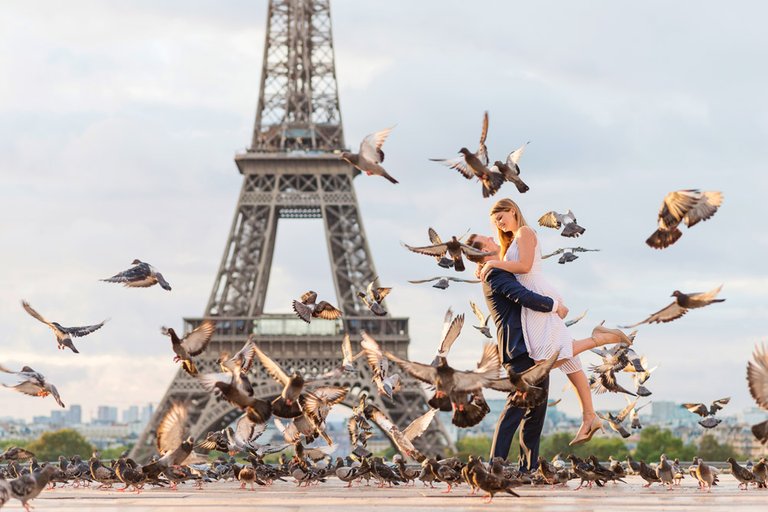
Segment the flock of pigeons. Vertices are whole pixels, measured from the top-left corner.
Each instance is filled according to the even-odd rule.
[[[198,443],[189,435],[188,412],[184,404],[172,404],[157,427],[157,456],[143,466],[125,456],[104,465],[96,456],[87,463],[76,458],[42,466],[34,462],[23,470],[16,461],[34,456],[16,447],[0,456],[11,463],[0,472],[0,506],[13,496],[25,505],[49,483],[70,482],[81,486],[93,480],[105,486],[121,482],[139,492],[146,484],[175,486],[184,481],[202,482],[233,478],[245,484],[266,485],[277,479],[293,478],[301,485],[324,481],[333,475],[347,482],[375,479],[381,485],[405,484],[417,478],[430,485],[437,480],[451,487],[465,481],[473,491],[483,489],[490,499],[498,492],[516,495],[513,488],[527,484],[564,484],[575,477],[588,485],[620,482],[625,470],[619,462],[606,469],[593,457],[586,461],[570,456],[571,468],[542,460],[536,475],[524,475],[497,459],[488,464],[472,456],[466,464],[454,459],[436,460],[419,451],[413,441],[425,432],[438,411],[452,412],[452,423],[461,428],[477,425],[490,410],[482,392],[486,388],[510,393],[520,407],[533,407],[546,400],[546,392],[537,385],[551,369],[559,354],[520,374],[502,369],[496,343],[486,342],[475,370],[458,370],[449,365],[447,357],[464,324],[464,317],[448,310],[434,360],[430,363],[410,361],[385,350],[366,332],[361,333],[360,352],[354,352],[349,335],[342,342],[339,366],[316,376],[285,370],[249,337],[237,354],[220,353],[220,372],[200,374],[193,359],[205,352],[216,329],[215,318],[206,320],[182,337],[169,327],[161,331],[170,338],[177,363],[218,399],[225,400],[243,411],[233,427],[210,433]],[[363,357],[379,394],[391,399],[402,386],[394,365],[423,383],[429,395],[429,410],[407,426],[399,426],[360,393],[347,426],[353,451],[346,457],[329,462],[336,447],[324,429],[330,409],[346,399],[350,389],[327,384],[357,370],[356,360]],[[634,343],[595,350],[603,362],[592,367],[591,385],[595,392],[614,392],[636,397],[622,410],[602,417],[617,433],[628,438],[623,422],[629,418],[632,428],[640,428],[638,398],[652,394],[645,386],[654,369],[634,351]],[[722,193],[682,190],[667,194],[658,215],[657,228],[645,243],[658,250],[671,246],[681,237],[680,223],[690,227],[713,216],[722,202]],[[466,179],[478,178],[484,198],[494,195],[505,181],[513,182],[521,194],[531,189],[520,178],[519,162],[527,143],[490,166],[485,142],[488,130],[488,116],[485,112],[479,147],[475,153],[461,147],[459,158],[438,161],[459,171]],[[404,246],[412,252],[433,257],[440,268],[465,271],[463,255],[486,256],[454,235],[445,243],[432,227],[428,229],[429,246]],[[382,146],[392,128],[366,136],[357,154],[343,153],[340,157],[368,175],[377,175],[398,183],[381,165],[384,159]],[[719,302],[720,287],[706,293],[673,292],[674,302],[629,327],[676,320],[691,310]],[[0,366],[0,371],[17,375],[16,391],[41,398],[51,394],[60,406],[65,407],[57,388],[29,365],[16,372]],[[153,266],[135,259],[131,268],[103,281],[144,288],[157,284],[170,292],[171,286]],[[49,321],[23,300],[24,311],[53,330],[59,348],[79,352],[72,341],[99,330],[106,322],[80,327],[68,327]],[[308,323],[315,319],[333,320],[342,317],[341,311],[309,290],[291,305],[297,316]],[[764,349],[757,349],[748,370],[749,389],[760,406],[768,410],[768,357]],[[660,482],[671,487],[682,473],[663,456],[655,468],[628,460],[628,472],[635,471],[650,483]],[[256,397],[248,375],[257,359],[267,374],[283,387],[279,396],[270,402]],[[564,215],[551,210],[540,217],[539,225],[560,230],[563,237],[574,238],[586,232],[569,209]],[[391,440],[399,453],[391,465],[366,449],[375,423]],[[387,315],[382,302],[393,288],[376,286],[377,277],[357,295],[374,316]],[[705,404],[684,404],[691,412],[701,415],[703,428],[714,428],[721,420],[714,415],[730,400],[726,398]],[[707,489],[717,481],[714,470],[696,460],[691,473]],[[257,443],[271,418],[286,442],[276,446]],[[247,465],[223,457],[211,465],[194,449],[246,455]],[[571,262],[590,249],[567,246],[544,257],[560,256],[559,263]],[[487,317],[475,303],[469,304],[480,325],[473,326],[487,338],[492,338]],[[411,283],[438,282],[432,286],[443,290],[452,282],[479,282],[445,275]],[[293,447],[292,460],[283,455],[277,467],[264,463],[263,456]],[[752,470],[749,482],[765,487],[765,463],[762,459]],[[616,378],[622,371],[633,374],[634,392],[621,387]],[[768,420],[752,428],[761,441],[768,442]],[[421,471],[405,466],[404,456],[421,462]],[[731,469],[740,482],[745,474],[733,460]],[[326,446],[308,446],[319,438]],[[584,317],[585,313],[567,323],[571,325]]]

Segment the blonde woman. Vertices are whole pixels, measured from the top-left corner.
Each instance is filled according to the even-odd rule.
[[[620,330],[595,327],[590,338],[576,340],[570,335],[564,322],[557,314],[541,312],[523,307],[521,314],[521,323],[525,344],[531,358],[537,362],[549,358],[557,349],[561,351],[556,365],[565,373],[576,389],[582,410],[583,422],[571,445],[588,441],[598,429],[604,428],[594,410],[588,380],[582,368],[578,354],[601,345],[620,342],[631,343],[630,339]],[[545,278],[541,270],[541,254],[535,231],[526,222],[518,205],[510,199],[500,199],[493,207],[490,214],[492,222],[497,228],[500,248],[499,260],[486,261],[479,271],[479,277],[485,281],[488,272],[495,268],[513,273],[521,285],[529,290],[562,302],[560,294]]]

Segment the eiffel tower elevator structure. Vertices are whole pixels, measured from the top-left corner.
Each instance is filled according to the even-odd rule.
[[[234,160],[244,180],[217,276],[203,318],[184,318],[186,332],[207,318],[216,319],[216,331],[205,353],[194,359],[200,372],[217,372],[220,352],[236,353],[251,333],[262,350],[289,372],[295,370],[310,376],[324,373],[340,364],[342,338],[347,332],[357,348],[362,329],[369,333],[387,350],[406,358],[409,343],[408,318],[372,315],[356,296],[377,275],[365,234],[353,182],[358,171],[337,156],[345,146],[336,82],[329,0],[270,0],[259,97],[251,146]],[[322,218],[337,300],[343,318],[333,321],[317,319],[308,325],[293,314],[268,314],[264,307],[279,220]],[[181,401],[190,404],[191,435],[200,440],[208,431],[223,429],[242,413],[227,402],[214,397],[180,368],[131,454],[142,460],[154,453],[156,426],[172,402]],[[356,360],[358,372],[327,383],[351,388],[344,405],[355,406],[360,393],[367,393],[372,402],[390,415],[401,429],[428,409],[421,384],[403,373],[403,388],[390,399],[379,396],[364,358]],[[453,445],[437,416],[430,427],[414,444],[426,454],[442,455]],[[276,397],[282,389],[256,362],[250,376],[256,395],[262,398]],[[297,297],[307,290],[295,290]]]

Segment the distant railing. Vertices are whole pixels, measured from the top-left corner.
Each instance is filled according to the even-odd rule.
[[[334,320],[326,320],[318,319],[308,323],[291,314],[266,314],[255,318],[245,317],[212,317],[216,322],[216,335],[221,336],[230,336],[234,337],[254,335],[259,336],[337,336],[347,333],[351,335],[358,335],[362,330],[374,336],[408,337],[408,318],[351,317]],[[185,318],[185,330],[191,330],[202,322],[204,318]]]

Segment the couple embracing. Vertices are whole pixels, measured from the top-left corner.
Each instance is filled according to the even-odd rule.
[[[502,199],[493,206],[490,213],[492,223],[497,228],[499,244],[491,237],[474,234],[468,239],[468,245],[485,252],[493,252],[492,256],[468,258],[478,264],[478,274],[483,282],[483,289],[487,304],[496,326],[499,351],[504,366],[507,370],[520,373],[549,358],[559,350],[559,355],[554,367],[559,367],[567,376],[576,390],[582,410],[583,422],[571,445],[579,444],[590,440],[595,432],[604,427],[594,411],[589,383],[578,356],[582,352],[604,345],[615,343],[632,343],[621,330],[595,327],[590,338],[575,340],[569,335],[563,319],[569,311],[557,291],[546,281],[541,270],[541,253],[535,232],[526,222],[518,205],[510,199]],[[535,469],[547,405],[547,401],[530,408],[518,408],[516,397],[511,393],[498,420],[491,450],[491,457],[507,458],[515,431],[522,425],[520,440],[520,466],[529,470]],[[548,390],[549,380],[548,375],[538,386]]]

